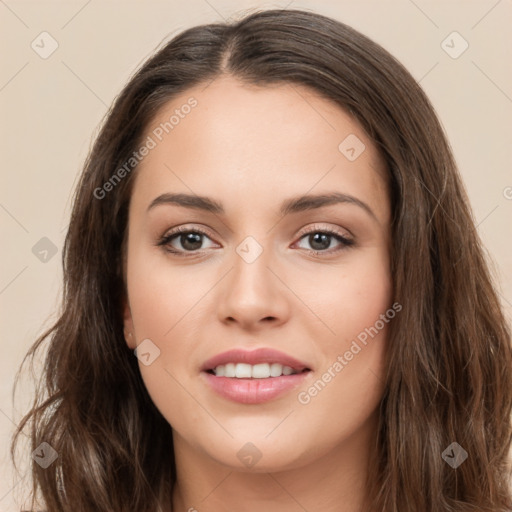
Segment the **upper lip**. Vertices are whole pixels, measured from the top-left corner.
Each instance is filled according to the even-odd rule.
[[[311,369],[307,364],[282,352],[269,348],[261,348],[250,351],[239,349],[233,349],[216,355],[204,362],[201,367],[201,371],[212,370],[218,366],[228,363],[244,363],[252,365],[263,363],[278,363],[284,366],[288,366],[300,373],[303,369]]]

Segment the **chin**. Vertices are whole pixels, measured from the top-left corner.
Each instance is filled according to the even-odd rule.
[[[310,449],[304,450],[305,444],[304,440],[292,439],[288,437],[290,443],[285,443],[285,439],[277,436],[270,441],[260,437],[248,437],[243,440],[238,435],[236,439],[227,439],[222,443],[212,439],[212,445],[203,447],[205,451],[213,460],[234,471],[252,473],[261,473],[276,472],[300,468],[318,456],[315,446],[311,445]],[[216,449],[212,450],[214,443]]]

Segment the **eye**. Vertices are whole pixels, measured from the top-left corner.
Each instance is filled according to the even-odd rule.
[[[190,228],[185,226],[181,226],[166,234],[157,242],[157,246],[162,246],[166,251],[179,256],[192,256],[206,247],[202,247],[205,238],[211,241],[208,233],[200,228]],[[300,236],[299,242],[305,240],[310,244],[311,248],[304,248],[309,252],[316,254],[324,253],[329,254],[340,251],[354,245],[355,241],[343,235],[339,232],[329,229],[314,227]],[[338,248],[332,250],[333,242],[338,244]],[[216,246],[211,244],[210,248]]]
[[[304,240],[310,245],[311,249],[305,249],[316,254],[320,253],[333,253],[347,248],[351,246],[355,243],[353,239],[348,238],[340,233],[330,229],[315,228],[308,231],[302,235],[299,241]],[[338,243],[338,248],[331,250],[334,241],[334,244]]]
[[[191,253],[205,248],[201,246],[205,237],[209,238],[208,234],[201,229],[197,228],[178,227],[171,232],[163,236],[157,243],[158,246],[163,246],[165,250],[179,256],[187,256],[186,252]]]

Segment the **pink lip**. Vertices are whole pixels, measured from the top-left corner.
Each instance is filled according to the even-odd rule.
[[[217,393],[226,398],[240,403],[249,404],[257,404],[269,401],[288,391],[290,391],[301,383],[310,372],[306,371],[298,374],[293,374],[288,376],[274,377],[263,379],[241,378],[215,377],[215,375],[202,371],[201,376],[206,379],[207,384]]]
[[[269,348],[261,348],[250,351],[237,349],[230,350],[217,355],[209,359],[201,366],[200,371],[210,370],[218,366],[228,363],[244,363],[253,365],[261,363],[278,363],[284,366],[288,366],[299,372],[305,369],[311,369],[307,364],[296,359],[282,352]]]
[[[201,368],[201,375],[215,392],[228,399],[245,404],[257,404],[272,400],[300,385],[310,372],[302,370],[312,369],[305,363],[283,353],[269,348],[262,348],[250,351],[235,349],[216,355],[205,362]],[[272,377],[264,379],[217,377],[208,371],[218,366],[227,363],[244,363],[253,365],[263,363],[278,363],[284,366],[288,366],[299,372],[288,376]]]

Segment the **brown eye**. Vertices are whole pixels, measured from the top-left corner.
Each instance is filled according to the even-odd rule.
[[[332,253],[346,248],[354,244],[354,240],[349,239],[337,232],[329,230],[320,230],[316,229],[301,236],[301,240],[306,239],[308,244],[310,245],[310,249],[305,249],[316,253],[321,252]],[[338,248],[331,250],[334,241],[334,244],[338,243]]]
[[[172,238],[176,238],[185,250],[190,251],[198,250],[202,244],[202,239],[204,235],[194,232],[188,232],[190,233],[180,234]]]
[[[187,253],[192,253],[206,248],[202,247],[205,238],[210,239],[207,233],[197,228],[178,228],[167,234],[161,238],[157,245],[174,254],[187,256]]]

